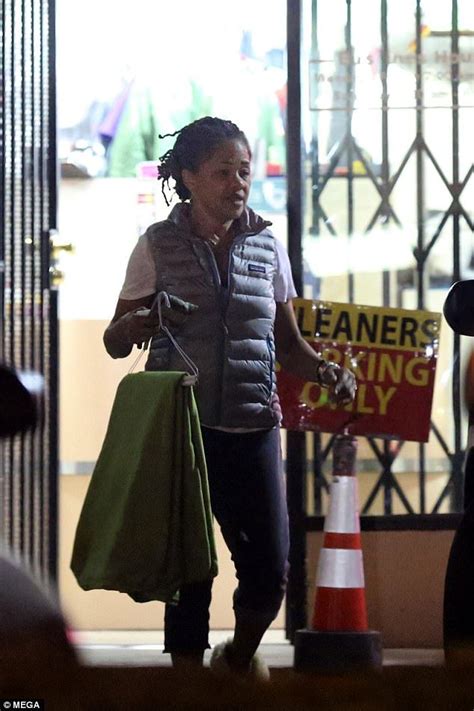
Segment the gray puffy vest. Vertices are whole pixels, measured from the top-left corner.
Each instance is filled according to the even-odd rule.
[[[199,306],[178,329],[170,329],[179,344],[199,368],[199,377],[196,393],[201,423],[211,427],[248,428],[271,428],[278,423],[279,417],[274,407],[276,396],[274,327],[275,309],[273,283],[277,258],[274,238],[267,228],[269,223],[247,209],[240,220],[240,230],[230,249],[228,284],[227,289],[222,286],[216,260],[209,244],[191,233],[188,220],[190,204],[177,204],[166,220],[152,225],[147,231],[150,249],[155,259],[157,275],[157,291],[163,290]],[[186,370],[186,365],[166,336],[160,334],[151,341],[146,370]]]

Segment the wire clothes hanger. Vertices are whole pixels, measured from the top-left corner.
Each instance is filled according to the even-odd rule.
[[[182,381],[182,385],[195,385],[198,379],[199,371],[196,365],[180,346],[164,322],[162,315],[162,307],[163,302],[167,308],[170,308],[170,302],[169,295],[164,291],[160,291],[156,300],[160,328],[168,337],[172,344],[189,368],[190,372]]]
[[[160,332],[163,331],[188,367],[189,373],[182,379],[182,386],[192,386],[196,384],[199,376],[199,371],[196,365],[180,346],[163,320],[162,309],[164,303],[167,309],[171,307],[169,296],[165,290],[158,293],[158,294],[151,308],[152,309],[156,306],[158,314]],[[130,368],[129,373],[133,371],[148,347],[149,341],[142,344],[142,349]]]

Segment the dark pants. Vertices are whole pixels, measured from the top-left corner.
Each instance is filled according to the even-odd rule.
[[[281,460],[280,434],[278,429],[243,434],[229,433],[203,428],[203,438],[208,471],[212,508],[235,565],[238,585],[234,593],[234,607],[236,618],[248,618],[270,623],[276,616],[283,600],[287,580],[289,539],[288,530],[288,518]],[[208,649],[209,613],[212,581],[182,586],[178,605],[166,605],[165,616],[165,652],[183,652]]]

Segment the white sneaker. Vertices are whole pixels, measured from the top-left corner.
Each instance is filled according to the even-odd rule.
[[[215,646],[212,652],[210,663],[210,669],[215,672],[222,675],[235,675],[235,671],[230,666],[227,655],[227,650],[233,642],[230,639]],[[270,673],[268,667],[261,656],[257,652],[251,660],[249,670],[246,676],[256,681],[269,681],[270,677]]]

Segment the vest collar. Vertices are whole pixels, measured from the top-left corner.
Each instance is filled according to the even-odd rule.
[[[270,221],[264,219],[250,208],[246,207],[240,218],[236,221],[238,226],[237,234],[242,235],[259,233],[272,224]],[[168,217],[175,225],[188,234],[192,236],[190,225],[190,214],[191,206],[190,202],[182,202],[175,205],[172,209]]]

